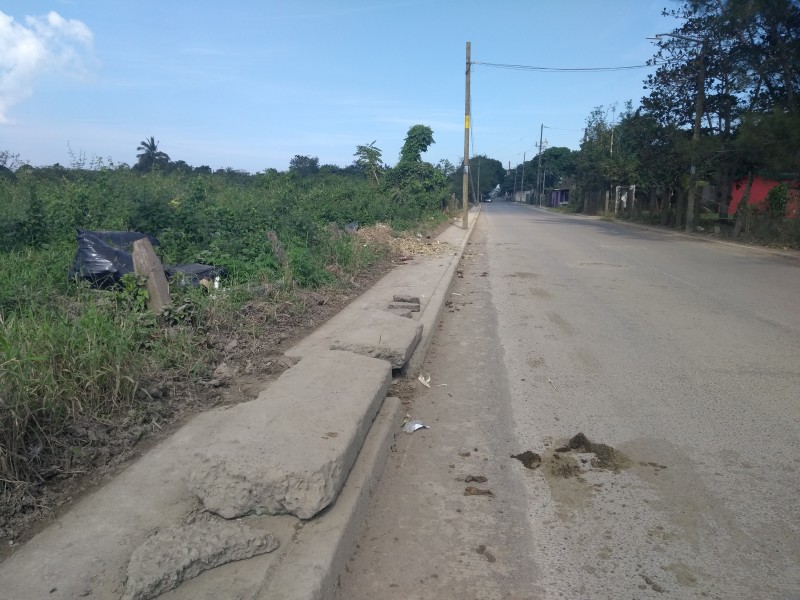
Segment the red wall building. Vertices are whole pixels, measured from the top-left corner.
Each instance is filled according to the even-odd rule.
[[[766,198],[769,191],[781,183],[788,183],[790,190],[786,210],[786,218],[796,218],[800,212],[800,182],[796,179],[788,179],[779,180],[754,176],[752,184],[748,204],[755,208],[766,209]],[[728,215],[733,216],[738,208],[746,190],[747,184],[747,178],[742,178],[736,182],[732,191],[731,201],[728,208]]]

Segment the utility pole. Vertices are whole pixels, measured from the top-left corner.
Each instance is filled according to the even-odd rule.
[[[465,231],[468,227],[468,212],[469,208],[468,203],[469,151],[470,115],[470,82],[471,60],[471,41],[466,42],[466,68],[465,91],[465,114],[464,137],[464,157],[462,187],[462,226]]]
[[[514,173],[514,186],[513,191],[512,202],[516,200],[517,178],[517,172],[518,170],[515,166]]]
[[[478,167],[477,184],[478,202],[481,202],[482,198],[480,183],[481,161],[479,157],[478,160]]]
[[[696,166],[701,122],[703,112],[704,94],[705,66],[705,59],[707,40],[704,38],[701,42],[701,47],[698,59],[700,63],[697,78],[696,106],[692,142],[692,157],[690,169],[690,183],[686,219],[686,233],[694,233],[695,229],[695,208],[697,185],[697,170]]]
[[[542,151],[543,129],[543,124],[541,124],[540,131],[539,150],[537,172],[537,180],[536,193],[537,197],[536,202],[537,205],[541,205],[541,196],[539,196],[540,180],[541,167]]]
[[[522,171],[520,185],[520,189],[522,193],[523,200],[524,202],[525,196],[524,176],[525,170],[525,166],[526,154],[524,151],[523,156]]]

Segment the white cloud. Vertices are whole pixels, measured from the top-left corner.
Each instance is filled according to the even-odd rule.
[[[54,11],[42,17],[25,16],[25,25],[17,22],[10,16],[0,11],[0,123],[8,123],[8,112],[11,106],[20,102],[32,94],[37,78],[50,71],[62,74],[83,74],[92,54],[93,34],[82,21],[64,18]]]

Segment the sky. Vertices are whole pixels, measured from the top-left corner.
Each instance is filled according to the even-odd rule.
[[[285,171],[294,155],[317,156],[321,164],[351,165],[356,146],[375,142],[387,164],[395,164],[408,129],[416,123],[431,126],[435,141],[423,158],[435,164],[443,158],[458,164],[463,157],[466,45],[470,41],[472,62],[565,68],[642,66],[655,52],[651,36],[672,30],[679,23],[660,14],[665,6],[679,6],[675,0],[532,0],[484,2],[439,0],[135,0],[4,0],[0,6],[0,147],[34,166],[90,164],[94,161],[135,164],[138,144],[152,135],[172,160],[257,173],[271,167]],[[587,73],[558,73],[503,69],[475,63],[471,70],[471,155],[483,154],[513,166],[536,154],[541,124],[547,145],[578,149],[587,116],[598,105],[618,113],[627,99],[639,103],[648,69]]]

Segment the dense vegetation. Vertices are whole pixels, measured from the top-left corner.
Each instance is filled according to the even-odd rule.
[[[746,202],[740,203],[734,233],[744,230],[761,239],[800,245],[800,218],[790,219],[782,210],[797,194],[800,178],[800,5],[792,0],[686,0],[675,9],[665,9],[664,15],[683,24],[657,40],[657,51],[651,63],[658,68],[643,82],[649,93],[635,110],[630,102],[622,106],[597,107],[588,117],[579,151],[550,147],[541,154],[545,188],[572,187],[572,209],[592,213],[606,211],[606,194],[610,195],[609,211],[614,211],[616,186],[636,186],[636,204],[629,202],[622,216],[693,230],[702,219],[725,222],[734,184],[740,185],[746,197],[755,174],[785,182],[760,211],[750,208]],[[522,174],[524,170],[524,190],[536,187],[539,155],[514,169],[504,183],[505,190],[522,189]],[[694,165],[696,177],[689,175]]]
[[[147,408],[149,379],[158,373],[186,379],[210,378],[214,364],[206,333],[222,325],[237,328],[236,316],[257,293],[279,294],[281,312],[303,309],[291,300],[298,289],[334,285],[369,265],[377,252],[346,233],[345,226],[354,222],[362,226],[383,222],[398,228],[439,223],[449,190],[445,176],[420,156],[434,140],[430,128],[420,125],[411,128],[396,168],[387,168],[374,144],[357,147],[355,164],[348,168],[319,166],[316,157],[295,156],[287,172],[269,170],[253,175],[229,169],[215,172],[171,160],[152,137],[140,143],[136,166],[105,164],[39,167],[14,164],[15,156],[7,151],[0,158],[0,314],[0,491],[8,495],[26,483],[45,480],[63,472],[71,454],[87,451],[88,420],[136,423],[153,418]],[[116,290],[99,291],[66,276],[76,250],[76,228],[146,232],[158,238],[160,257],[165,264],[196,262],[225,267],[224,291],[210,294],[203,288],[173,288],[173,305],[162,315],[152,315],[145,310],[146,293],[139,278],[127,275]]]

